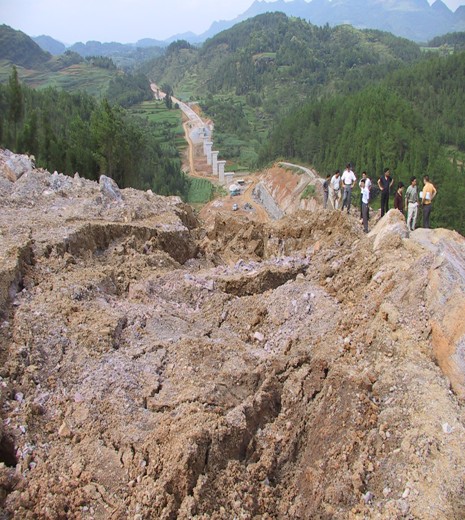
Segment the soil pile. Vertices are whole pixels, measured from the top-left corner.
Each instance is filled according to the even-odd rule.
[[[447,230],[417,230],[409,235],[399,213],[392,211],[366,236],[355,218],[335,211],[299,212],[274,223],[257,223],[239,215],[219,213],[207,229],[179,199],[117,188],[109,179],[93,182],[30,168],[16,177],[1,178],[0,248],[0,390],[0,519],[129,519],[378,518],[460,519],[464,510],[464,335],[463,324],[465,239]]]

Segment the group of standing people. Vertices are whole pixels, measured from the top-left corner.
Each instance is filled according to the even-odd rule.
[[[426,174],[423,178],[424,188],[418,193],[417,178],[412,176],[404,197],[404,183],[398,182],[394,199],[394,208],[404,213],[404,209],[407,208],[407,226],[411,232],[415,229],[418,216],[418,208],[421,202],[423,209],[423,227],[430,228],[430,218],[432,206],[432,201],[438,192]],[[325,210],[329,199],[334,209],[338,210],[342,200],[341,211],[346,208],[349,215],[352,198],[352,191],[357,180],[350,164],[347,164],[342,176],[337,169],[332,177],[328,174],[323,184],[324,204]],[[365,232],[368,232],[370,190],[373,185],[365,170],[359,182],[360,192],[360,216]],[[381,218],[389,209],[390,191],[394,183],[389,168],[385,168],[382,176],[378,179],[377,184],[380,191],[381,209]]]
[[[329,195],[331,192],[331,203],[334,209],[338,209],[342,198],[342,205],[341,210],[347,207],[347,212],[350,213],[351,200],[352,196],[352,190],[354,187],[357,179],[352,169],[350,164],[347,164],[345,169],[341,177],[340,170],[337,170],[333,176],[328,175],[323,184],[324,194],[324,206],[326,209]]]

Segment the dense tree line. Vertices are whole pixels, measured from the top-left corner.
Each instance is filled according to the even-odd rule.
[[[110,82],[107,93],[107,98],[110,103],[120,105],[127,108],[140,102],[153,99],[153,94],[150,87],[150,83],[144,75],[140,73],[133,74],[129,73],[120,73],[113,78]],[[107,60],[109,58],[101,58]]]
[[[450,33],[440,36],[434,38],[428,42],[428,47],[436,48],[442,46],[449,46],[457,50],[465,50],[465,32],[457,32],[453,33]]]
[[[101,173],[112,177],[121,187],[150,188],[163,195],[177,194],[184,195],[187,190],[187,182],[180,168],[180,160],[173,146],[171,155],[163,151],[153,136],[154,132],[149,123],[130,118],[126,111],[118,105],[111,105],[106,99],[99,101],[83,93],[71,94],[51,88],[41,91],[36,91],[20,84],[16,69],[13,69],[8,85],[0,85],[0,145],[19,153],[27,153],[35,156],[37,165],[52,171],[56,170],[71,175],[76,171],[88,178],[97,180]]]
[[[397,71],[385,79],[385,83],[389,89],[396,92],[411,103],[424,117],[427,121],[429,126],[435,129],[434,137],[442,144],[456,146],[460,151],[465,151],[465,121],[462,115],[465,107],[465,91],[462,87],[465,83],[465,52],[460,52],[449,56],[429,56],[413,66]]]

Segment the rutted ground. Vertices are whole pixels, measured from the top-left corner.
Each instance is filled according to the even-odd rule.
[[[355,219],[333,211],[299,212],[272,224],[256,223],[239,215],[219,215],[206,230],[179,200],[90,182],[34,170],[13,181],[1,179],[1,303],[3,314],[0,329],[1,422],[0,437],[0,518],[90,519],[375,518],[460,519],[465,509],[463,468],[465,464],[463,394],[463,330],[457,310],[464,304],[464,238],[451,232],[418,230],[408,238],[406,226],[393,211],[366,237]]]

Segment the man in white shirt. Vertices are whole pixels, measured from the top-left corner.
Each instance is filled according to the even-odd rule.
[[[343,196],[342,206],[341,211],[347,206],[347,213],[351,212],[350,211],[351,201],[351,193],[356,181],[356,177],[352,169],[350,164],[347,164],[345,169],[341,177],[341,180],[343,184],[344,193]]]
[[[339,203],[341,199],[341,192],[340,188],[341,186],[341,182],[340,171],[336,170],[335,174],[332,177],[330,181],[331,195],[331,201],[334,209],[338,209]]]

